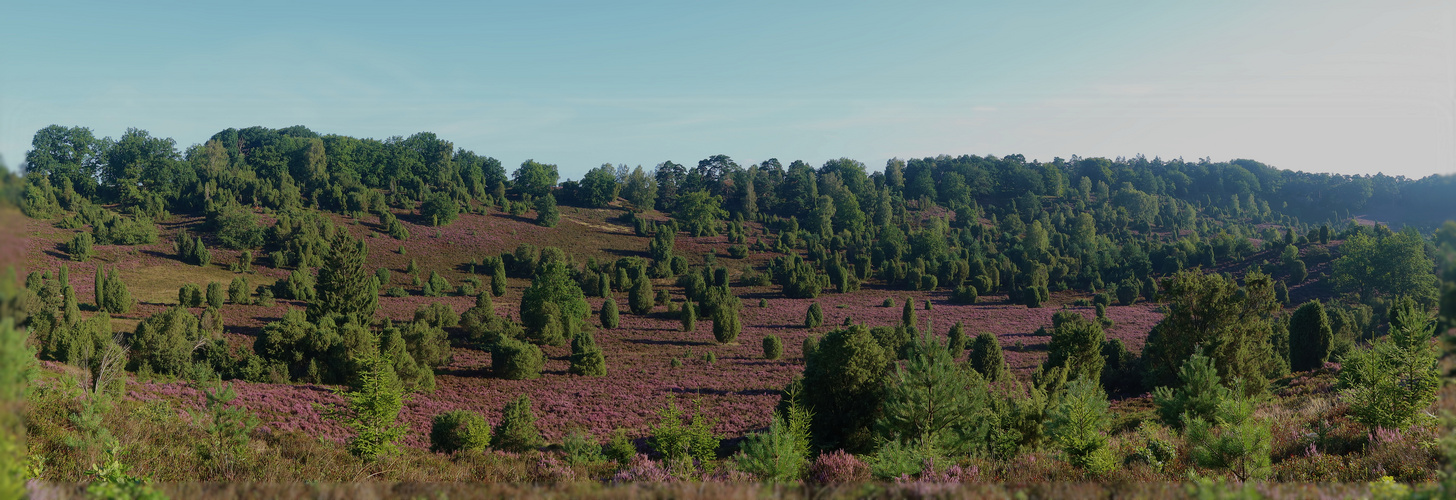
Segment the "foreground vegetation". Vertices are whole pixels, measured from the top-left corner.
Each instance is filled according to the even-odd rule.
[[[0,280],[0,378],[9,431],[0,491],[41,495],[306,496],[353,494],[487,496],[902,496],[1309,495],[1446,496],[1453,395],[1446,360],[1456,319],[1456,223],[1401,216],[1395,206],[1456,213],[1441,190],[1451,179],[1323,176],[1280,171],[1259,164],[1092,158],[1029,164],[1019,157],[941,157],[890,163],[877,173],[850,159],[783,167],[775,160],[743,168],[724,155],[704,159],[693,170],[667,161],[652,171],[607,165],[562,183],[554,166],[527,160],[508,178],[500,164],[427,134],[376,142],[291,129],[228,130],[180,155],[170,142],[133,129],[119,140],[97,140],[84,128],[40,130],[22,177],[5,179],[10,222],[28,234],[19,269]],[[414,482],[503,483],[486,489],[395,487]],[[1352,218],[1363,210],[1391,213],[1403,229]],[[600,413],[601,405],[637,405],[636,414]],[[586,394],[604,387],[607,403],[590,407]]]

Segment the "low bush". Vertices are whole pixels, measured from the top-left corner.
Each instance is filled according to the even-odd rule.
[[[430,434],[431,451],[439,453],[453,453],[469,450],[484,450],[491,442],[491,428],[485,418],[477,413],[466,410],[452,410],[437,415],[433,418]]]

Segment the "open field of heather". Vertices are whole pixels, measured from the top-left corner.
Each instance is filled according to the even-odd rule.
[[[1003,342],[1007,367],[1025,376],[1045,360],[1051,327],[1053,313],[1065,309],[1093,318],[1093,307],[1070,305],[1086,294],[1057,293],[1047,306],[1034,309],[989,295],[973,306],[951,303],[948,292],[891,290],[872,284],[855,293],[829,293],[813,299],[786,299],[771,286],[741,286],[743,331],[738,342],[718,345],[706,320],[690,332],[682,331],[680,320],[660,307],[645,315],[624,314],[618,328],[599,328],[596,338],[612,368],[606,378],[567,375],[569,347],[547,347],[543,377],[533,380],[502,380],[491,376],[490,353],[469,347],[452,347],[452,361],[439,370],[435,392],[410,396],[400,418],[411,427],[403,442],[426,448],[431,417],[457,408],[479,412],[494,420],[507,401],[523,394],[531,396],[541,414],[541,429],[546,439],[558,439],[574,428],[605,436],[620,427],[635,437],[644,437],[670,394],[690,403],[717,421],[715,432],[734,437],[767,428],[783,387],[804,370],[802,347],[805,337],[820,335],[848,321],[873,326],[893,326],[900,321],[904,300],[914,301],[917,317],[941,337],[958,321],[972,335],[990,331]],[[381,237],[374,224],[336,216],[336,223],[371,244],[367,267],[394,270],[392,285],[409,286],[405,270],[411,260],[427,272],[436,271],[454,284],[468,276],[472,261],[513,251],[521,243],[575,250],[577,259],[646,256],[647,240],[620,222],[621,210],[569,210],[558,227],[545,229],[510,214],[465,215],[448,227],[437,229],[405,223],[415,238],[404,243]],[[32,248],[27,270],[70,268],[71,285],[81,297],[91,296],[96,266],[118,269],[138,303],[131,313],[111,316],[114,331],[132,331],[141,319],[177,304],[176,291],[186,284],[228,283],[236,275],[228,270],[240,252],[214,251],[210,266],[188,266],[175,259],[168,234],[201,222],[194,219],[165,223],[160,243],[128,247],[97,246],[97,257],[86,263],[68,262],[63,244],[75,233],[29,218],[25,230]],[[238,403],[259,415],[265,428],[297,431],[341,442],[347,437],[339,425],[321,416],[320,409],[341,400],[325,386],[237,381]],[[220,308],[227,326],[223,333],[232,345],[249,350],[264,324],[280,319],[287,309],[307,307],[302,301],[278,300],[274,307],[228,304]],[[1161,315],[1155,302],[1109,307],[1107,337],[1120,339],[1135,353]],[[129,396],[142,401],[163,400],[182,407],[197,407],[203,399],[190,381],[160,377],[135,383]],[[474,305],[474,297],[423,297],[417,293],[406,297],[380,297],[380,317],[407,322],[419,306],[441,302],[460,314]],[[774,254],[766,251],[738,261],[726,255],[726,237],[679,238],[678,249],[699,261],[710,252],[732,270],[760,265]],[[519,318],[519,296],[530,282],[516,279],[504,296],[494,299],[499,314]],[[765,361],[760,341],[766,334],[780,337],[785,345],[783,358]],[[268,284],[289,272],[257,264],[245,277]],[[824,309],[824,327],[804,329],[804,314],[815,301]],[[684,294],[669,279],[654,284],[680,302]],[[588,302],[596,312],[604,299],[592,298]],[[884,308],[887,297],[897,305]],[[712,352],[716,362],[703,361]]]

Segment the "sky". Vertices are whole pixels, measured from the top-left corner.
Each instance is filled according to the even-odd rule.
[[[847,156],[878,170],[891,158],[1023,154],[1028,160],[1079,157],[1247,158],[1294,171],[1421,176],[1456,172],[1456,1],[1227,1],[807,2],[757,1],[567,2],[93,2],[57,0],[0,7],[0,155],[13,170],[22,162],[35,131],[51,124],[89,127],[98,136],[118,137],[130,126],[175,139],[182,150],[228,127],[305,125],[317,132],[383,139],[428,131],[513,168],[528,159],[557,164],[566,179],[605,163],[650,166],[669,160],[688,165],[725,153],[744,165],[772,158],[819,163]]]

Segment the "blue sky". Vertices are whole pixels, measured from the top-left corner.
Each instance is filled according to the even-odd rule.
[[[855,158],[878,170],[887,159],[940,155],[1113,156],[1248,158],[1295,170],[1420,176],[1456,170],[1456,2],[1225,1],[987,2],[520,2],[403,3],[349,2],[78,2],[61,0],[0,8],[0,154],[12,169],[20,163],[35,131],[50,124],[89,126],[99,136],[118,136],[129,126],[176,139],[182,149],[228,127],[305,125],[318,132],[380,138],[429,131],[513,167],[528,158],[558,164],[567,178],[606,162],[648,166],[667,160],[688,164],[721,152],[740,161]]]

